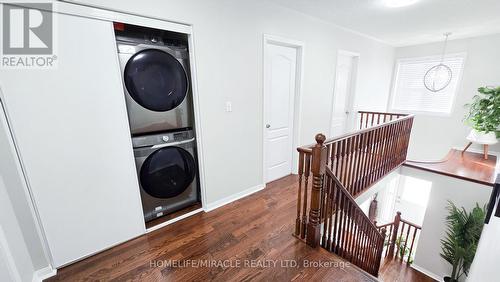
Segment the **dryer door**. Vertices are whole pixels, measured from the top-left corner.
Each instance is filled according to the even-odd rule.
[[[140,105],[145,108],[153,111],[162,112],[171,110],[180,105],[186,96],[188,88],[188,81],[186,73],[180,62],[171,55],[163,51],[156,49],[147,49],[137,53],[130,58],[127,63],[124,70],[124,80],[127,90],[132,98]]]
[[[150,195],[157,198],[170,198],[178,196],[187,189],[194,179],[196,170],[194,157],[189,152],[179,147],[172,146],[159,149],[150,155],[144,162],[140,170],[140,182],[144,191]]]

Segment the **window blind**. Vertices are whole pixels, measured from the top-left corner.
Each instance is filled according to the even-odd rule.
[[[452,78],[450,84],[444,89],[438,92],[433,92],[426,89],[424,85],[424,74],[431,68],[441,62],[441,56],[413,58],[400,59],[397,63],[396,75],[394,91],[392,101],[392,109],[410,112],[423,112],[445,114],[451,113],[454,98],[456,94],[458,85],[463,69],[465,54],[459,54],[449,55],[444,58],[443,63],[450,67],[452,72]]]

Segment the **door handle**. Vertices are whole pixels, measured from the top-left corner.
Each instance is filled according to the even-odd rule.
[[[270,124],[266,124],[266,128],[270,128],[271,127]]]

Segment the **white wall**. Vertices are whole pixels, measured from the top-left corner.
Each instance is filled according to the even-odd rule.
[[[207,199],[209,204],[250,188],[262,184],[262,128],[265,123],[262,119],[262,48],[263,34],[271,34],[305,42],[305,63],[303,87],[300,144],[312,143],[317,132],[329,132],[330,112],[337,52],[341,49],[360,53],[357,107],[384,110],[386,106],[386,99],[381,99],[376,94],[386,95],[389,91],[393,57],[393,48],[389,46],[345,30],[303,14],[261,1],[198,0],[142,1],[120,1],[118,9],[116,1],[106,0],[78,0],[83,3],[127,11],[138,14],[192,24],[194,29],[197,70],[204,146]],[[225,101],[232,101],[233,113],[225,112]]]
[[[481,207],[488,203],[489,198],[491,191],[491,187],[471,182],[407,167],[403,167],[401,170],[402,175],[406,175],[418,178],[432,182],[432,187],[427,208],[424,219],[413,266],[438,279],[451,274],[451,266],[443,259],[439,255],[441,248],[440,239],[445,237],[445,219],[448,214],[446,207],[449,199],[458,207],[465,207],[469,212],[478,202]]]
[[[451,147],[464,147],[467,143],[465,138],[471,129],[463,124],[463,118],[466,112],[464,105],[470,102],[472,98],[477,92],[477,88],[484,86],[500,86],[500,51],[500,34],[449,41],[447,51],[451,53],[466,52],[467,56],[464,68],[462,83],[458,88],[457,97],[451,115],[446,117],[419,115],[415,118],[410,142],[409,159],[438,159],[443,158]],[[434,43],[400,48],[396,48],[396,58],[401,58],[438,55],[442,52],[443,43]],[[491,147],[491,151],[500,151],[500,143]]]

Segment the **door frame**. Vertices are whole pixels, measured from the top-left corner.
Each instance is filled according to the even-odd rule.
[[[298,154],[295,154],[294,148],[299,147],[299,135],[301,123],[300,119],[301,113],[303,82],[302,84],[304,69],[304,55],[305,45],[302,41],[267,34],[263,34],[263,46],[262,67],[263,71],[262,82],[262,140],[263,144],[262,173],[262,181],[263,185],[266,185],[267,173],[266,165],[267,147],[267,133],[266,129],[267,113],[266,97],[268,94],[265,86],[267,74],[266,67],[266,58],[268,53],[267,48],[268,45],[273,45],[296,48],[296,65],[294,105],[293,109],[292,132],[291,136],[292,140],[292,149],[290,153],[292,156],[292,163],[290,173],[297,174],[297,166],[292,165],[298,162]]]
[[[358,74],[359,67],[360,53],[339,49],[337,53],[335,64],[335,70],[332,100],[330,108],[331,113],[330,120],[329,133],[329,137],[333,137],[335,132],[332,132],[334,112],[333,111],[335,99],[335,88],[337,83],[338,75],[338,59],[341,55],[345,55],[350,56],[356,58],[355,66],[353,68],[353,72],[351,76],[350,88],[349,90],[350,94],[348,98],[348,102],[347,102],[349,110],[352,115],[355,110],[354,105],[356,90],[356,85]],[[346,120],[346,126],[354,123],[352,117],[352,116]]]

